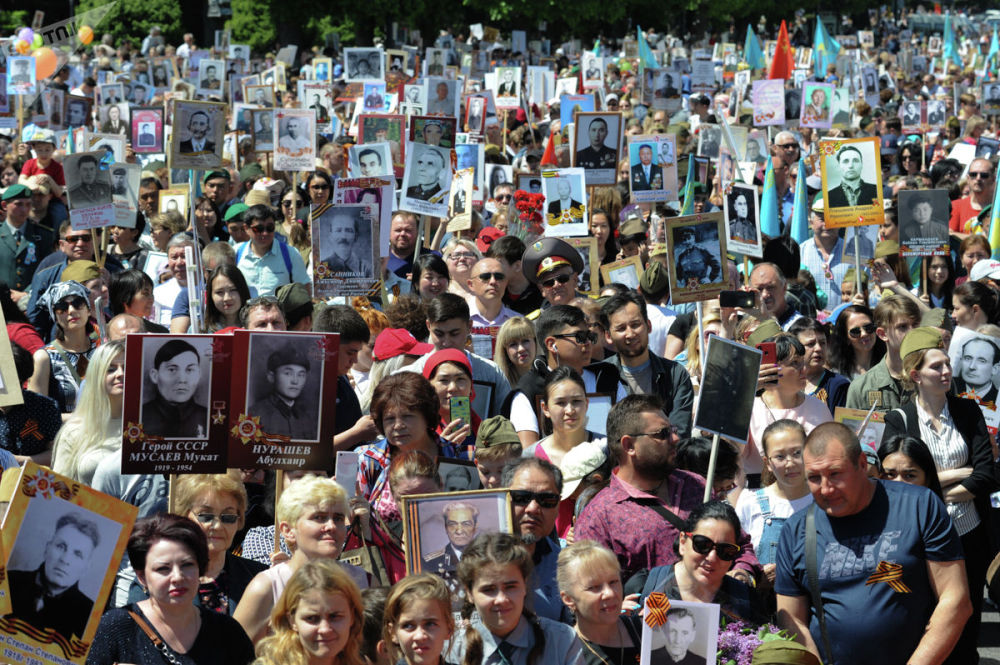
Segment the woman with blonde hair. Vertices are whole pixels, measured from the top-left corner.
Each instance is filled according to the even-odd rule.
[[[534,325],[525,318],[518,316],[507,320],[501,326],[498,333],[496,345],[497,352],[493,358],[512,387],[517,385],[520,380],[531,368],[537,354],[537,350]]]
[[[677,361],[683,363],[690,376],[696,394],[699,390],[702,371],[701,356],[701,344],[704,344],[706,349],[710,334],[722,335],[724,329],[720,308],[705,308],[703,313],[702,326],[703,335],[699,344],[699,332],[697,326],[693,326],[689,333],[684,347],[683,358],[678,356]]]
[[[85,382],[76,409],[58,432],[53,445],[52,470],[87,485],[91,484],[98,465],[106,457],[121,449],[122,435],[122,414],[124,379],[124,341],[119,340],[104,344],[93,354],[88,371],[89,381]]]
[[[337,562],[347,537],[350,511],[346,493],[333,479],[308,476],[288,486],[280,496],[276,511],[280,532],[286,540],[294,539],[295,549],[290,559],[260,573],[251,581],[233,615],[256,645],[266,634],[268,629],[268,619],[272,609],[278,605],[282,592],[295,572],[309,561],[328,560],[334,565],[342,567],[359,586],[368,587],[367,575],[361,568]]]
[[[272,635],[262,640],[258,646],[258,657],[253,665],[364,665],[360,652],[362,640],[363,608],[360,591],[351,578],[336,562],[319,560],[306,563],[291,577],[271,615]]]
[[[473,241],[456,237],[452,237],[443,248],[442,255],[448,268],[450,279],[448,291],[466,298],[474,295],[468,290],[467,282],[472,277],[471,272],[473,267],[483,256]]]

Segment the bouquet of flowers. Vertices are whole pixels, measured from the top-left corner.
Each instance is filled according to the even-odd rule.
[[[718,646],[717,661],[718,665],[751,665],[753,654],[756,648],[765,642],[776,640],[788,641],[792,638],[783,630],[772,624],[765,624],[758,629],[752,624],[748,624],[742,621],[732,621],[725,624],[718,638]]]
[[[544,226],[543,209],[545,198],[543,193],[530,193],[523,190],[516,190],[513,195],[513,200],[511,205],[512,211],[517,213],[517,217],[508,220],[509,228],[508,233],[517,237],[527,244],[543,234]]]

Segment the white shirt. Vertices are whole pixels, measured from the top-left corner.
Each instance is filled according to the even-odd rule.
[[[166,282],[156,286],[153,294],[156,307],[158,314],[154,317],[156,322],[162,325],[169,327],[171,322],[172,308],[181,287],[175,277]]]
[[[735,509],[744,531],[750,535],[753,546],[757,551],[764,526],[763,514],[754,490],[746,489],[741,492]],[[791,501],[787,499],[776,497],[773,484],[764,489],[767,497],[772,516],[778,518],[788,518],[814,501],[811,493]]]
[[[530,431],[540,434],[540,430],[535,406],[523,392],[519,392],[512,401],[511,408],[510,420],[517,432]],[[591,394],[596,392],[596,376],[592,371],[584,369],[582,376],[585,386],[585,393]],[[617,388],[616,402],[623,399],[629,394],[623,383],[619,381]]]
[[[672,324],[676,318],[676,312],[668,307],[647,303],[646,308],[651,325],[648,341],[648,346],[649,350],[658,355],[663,356],[668,332]]]

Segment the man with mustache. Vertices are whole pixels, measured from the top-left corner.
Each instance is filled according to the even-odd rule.
[[[359,223],[358,214],[352,210],[334,209],[330,211],[331,219],[329,223],[327,236],[332,244],[333,252],[324,260],[328,265],[330,270],[335,273],[355,273],[359,276],[371,275],[371,267],[369,262],[364,260],[365,256],[364,248],[356,247],[356,243],[359,233]]]
[[[181,339],[171,339],[162,345],[154,356],[153,368],[149,370],[149,378],[155,386],[155,398],[144,402],[142,409],[142,422],[145,434],[172,438],[207,439],[208,412],[206,407],[199,404],[194,400],[201,378],[200,356],[197,349],[188,342]]]

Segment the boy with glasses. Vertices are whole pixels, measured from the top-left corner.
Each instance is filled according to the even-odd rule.
[[[251,287],[255,287],[260,295],[273,295],[279,286],[293,282],[308,283],[309,279],[300,253],[275,237],[276,226],[273,211],[269,206],[259,204],[249,207],[244,213],[244,223],[251,239],[237,246],[237,266],[243,273]]]

